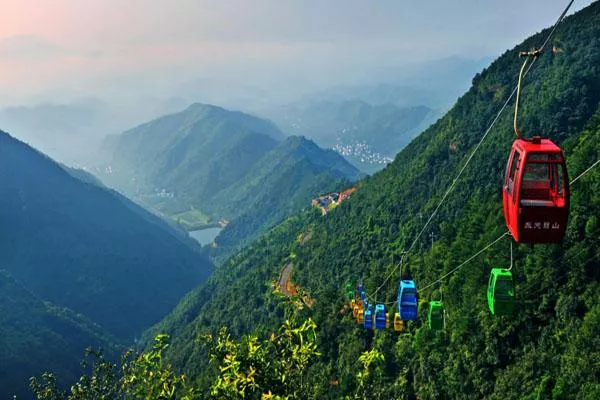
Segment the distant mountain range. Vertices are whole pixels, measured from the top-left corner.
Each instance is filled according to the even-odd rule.
[[[100,130],[108,128],[115,119],[111,114],[106,104],[97,100],[89,100],[76,103],[64,104],[45,103],[32,106],[19,106],[0,109],[0,127],[21,140],[33,146],[54,158],[69,163],[80,162],[91,155],[100,142]]]
[[[366,79],[364,84],[341,85],[305,94],[295,100],[282,105],[267,107],[255,111],[272,119],[288,135],[303,135],[317,142],[320,146],[332,148],[364,172],[372,173],[381,169],[393,160],[394,156],[415,137],[442,116],[465,90],[469,88],[473,76],[489,64],[492,58],[468,59],[457,57],[449,57],[441,59],[393,67],[383,67],[374,72],[375,79]]]
[[[303,106],[322,102],[337,103],[343,103],[349,101],[358,101],[366,103],[372,106],[376,106],[393,105],[399,108],[412,107],[419,105],[429,105],[436,108],[441,107],[444,103],[442,100],[437,98],[437,92],[409,85],[384,83],[374,85],[338,86],[305,95],[289,104]]]
[[[393,160],[393,157],[417,135],[438,117],[439,113],[425,106],[398,107],[390,102],[376,105],[358,99],[341,101],[299,101],[272,111],[271,117],[287,134],[304,135],[314,140],[321,146],[332,148],[365,172],[373,172],[380,169]],[[381,99],[392,100],[394,94],[390,91]]]
[[[143,204],[168,215],[190,229],[210,224],[222,219],[232,220],[227,246],[257,234],[285,217],[308,205],[312,196],[323,191],[333,190],[360,178],[361,173],[335,152],[324,150],[305,138],[293,137],[285,139],[283,134],[272,122],[246,114],[210,105],[195,104],[181,112],[160,118],[115,136],[108,137],[104,144],[103,153],[107,163],[97,171],[102,180],[115,187]]]
[[[18,139],[34,147],[60,162],[71,165],[88,166],[95,163],[98,150],[105,135],[119,133],[136,122],[145,120],[155,115],[160,115],[182,108],[183,99],[173,98],[162,100],[154,99],[145,103],[135,102],[107,102],[95,97],[90,97],[64,102],[49,101],[31,105],[23,105],[0,108],[0,127]]]

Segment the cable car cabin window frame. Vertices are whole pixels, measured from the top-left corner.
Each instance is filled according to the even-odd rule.
[[[431,317],[443,317],[443,311],[439,308],[435,307],[431,309]]]
[[[502,301],[514,299],[515,295],[515,290],[513,281],[507,277],[503,276],[496,276],[494,286],[494,298]],[[504,292],[509,293],[508,295],[503,294]],[[502,289],[508,289],[506,290],[500,290]]]
[[[519,193],[519,207],[564,207],[566,204],[566,172],[564,167],[562,155],[558,153],[536,152],[529,152],[524,162],[522,176]]]
[[[507,167],[505,182],[507,189],[508,193],[513,194],[513,202],[514,202],[514,196],[513,191],[514,193],[515,181],[516,177],[515,175],[518,170],[519,172],[519,167],[521,155],[519,151],[515,150],[512,155],[511,160]]]

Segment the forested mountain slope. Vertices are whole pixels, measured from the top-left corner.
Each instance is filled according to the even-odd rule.
[[[120,135],[107,137],[103,151],[109,167],[102,179],[130,196],[167,214],[179,213],[209,201],[214,193],[238,181],[263,154],[278,145],[275,137],[283,136],[275,126],[266,121],[242,113],[229,111],[218,107],[200,104],[194,104],[182,112],[162,117],[127,131]],[[155,194],[164,189],[169,193],[173,193],[173,197],[165,201]]]
[[[0,397],[9,399],[15,394],[20,399],[30,398],[31,394],[27,387],[29,378],[45,370],[52,369],[60,381],[73,381],[81,370],[80,363],[83,350],[89,346],[96,348],[102,348],[107,355],[116,356],[115,345],[116,340],[103,329],[82,316],[62,307],[57,307],[41,300],[12,278],[6,270],[0,270],[0,342]]]
[[[368,387],[373,398],[422,398],[599,398],[600,264],[599,258],[600,170],[593,170],[573,184],[569,227],[563,245],[518,246],[515,251],[516,311],[512,317],[492,317],[485,298],[490,268],[509,265],[509,242],[506,238],[437,285],[432,284],[506,231],[502,214],[501,185],[509,149],[514,137],[511,112],[505,112],[477,153],[434,220],[405,263],[402,276],[415,278],[418,288],[430,287],[420,293],[420,320],[410,324],[401,336],[390,331],[372,333],[361,329],[344,311],[344,282],[362,280],[370,294],[391,274],[392,278],[377,295],[379,301],[394,301],[401,274],[396,268],[401,253],[408,248],[515,85],[520,64],[517,52],[539,46],[549,31],[545,30],[506,52],[473,80],[473,85],[448,114],[408,145],[385,170],[362,181],[353,197],[325,217],[309,210],[286,221],[229,261],[202,286],[191,292],[155,330],[173,334],[169,355],[174,364],[201,382],[211,380],[205,352],[193,341],[200,333],[228,325],[234,334],[271,331],[281,323],[284,308],[272,297],[270,286],[286,263],[294,263],[293,279],[313,296],[316,305],[298,312],[300,317],[310,316],[317,322],[321,357],[311,368],[308,398],[339,398],[357,392],[360,353],[374,347],[386,357]],[[562,22],[547,50],[526,77],[520,123],[526,135],[540,134],[560,144],[566,153],[570,175],[575,178],[600,157],[600,2],[595,3]],[[441,292],[448,311],[444,332],[429,332],[425,323],[427,301],[440,298]],[[562,51],[551,52],[552,44]]]
[[[80,180],[47,157],[0,130],[0,265],[25,287],[40,298],[83,314],[118,337],[130,339],[165,315],[188,290],[205,280],[212,270],[212,266],[200,253],[199,247],[186,236],[120,195],[95,184]]]
[[[280,222],[286,217],[294,214],[306,207],[317,194],[332,192],[358,180],[363,175],[334,151],[321,149],[313,142],[303,137],[292,136],[285,140],[259,160],[247,174],[247,178],[238,185],[226,189],[217,194],[208,209],[232,216],[232,221],[217,238],[217,245],[226,247],[246,243],[255,238],[266,229]]]
[[[108,184],[114,186],[129,196],[171,217],[191,230],[225,219],[233,222],[217,242],[229,249],[246,242],[281,220],[305,207],[317,193],[335,190],[360,178],[362,174],[336,153],[324,150],[304,138],[292,137],[283,139],[283,134],[270,122],[244,113],[226,110],[212,105],[194,104],[182,112],[160,118],[109,139],[106,145],[107,157],[112,159],[101,176]]]

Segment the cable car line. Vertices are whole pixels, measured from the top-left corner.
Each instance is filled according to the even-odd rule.
[[[540,48],[543,52],[543,50],[548,43],[557,28],[557,27],[564,18],[566,14],[572,5],[574,1],[575,0],[571,0],[557,20],[554,25],[552,30]]]
[[[422,291],[427,289],[437,284],[442,282],[442,280],[449,276],[460,269],[463,266],[468,263],[488,249],[494,245],[504,237],[510,233],[506,230],[504,233],[476,253],[471,256],[466,260],[456,267],[447,273],[438,278],[437,280],[425,286],[420,289]]]
[[[512,99],[515,94],[520,88],[520,81],[508,97],[476,146],[459,172],[453,180],[451,184],[421,230],[413,241],[408,249],[403,254],[400,261],[386,277],[382,283],[377,287],[375,291],[367,296],[377,304],[376,295],[402,265],[404,256],[412,250],[435,216],[454,188],[458,180],[462,175],[464,171],[471,161]],[[541,47],[530,53],[526,53],[535,56],[524,73],[520,74],[520,78],[526,76],[535,63],[545,47],[552,37],[558,26],[562,21],[575,0],[571,0],[561,14],[555,23],[551,31],[547,36]],[[527,59],[522,68],[521,72],[526,67]],[[515,128],[516,126],[516,118],[515,120]]]
[[[511,239],[510,244],[510,268],[509,266],[508,270],[511,271],[513,267],[513,242]]]
[[[474,254],[460,264],[456,267],[447,273],[441,276],[433,282],[421,288],[420,290],[423,291],[440,283],[446,278],[456,272],[465,265],[484,252],[494,245],[503,238],[511,232],[507,230],[500,236],[491,242]],[[584,176],[589,172],[595,167],[600,164],[600,159],[599,159],[589,167],[570,182],[571,185]],[[388,302],[379,303],[384,305],[389,306],[395,305],[396,301]],[[513,263],[512,250],[512,239],[511,242],[511,267],[507,270],[512,270]]]
[[[597,160],[597,161],[588,168],[582,173],[575,178],[570,181],[570,185],[574,183],[579,179],[586,174],[592,169],[599,164],[600,164],[600,159]]]
[[[365,309],[363,321],[366,329],[383,329],[391,324],[385,305],[398,303],[398,312],[394,318],[394,327],[396,331],[396,320],[416,320],[418,311],[418,294],[415,282],[411,279],[403,280],[402,270],[405,257],[412,251],[431,222],[454,189],[458,181],[516,93],[514,128],[517,137],[511,149],[503,191],[503,205],[507,231],[456,267],[420,290],[425,290],[438,284],[498,242],[506,235],[511,235],[517,243],[557,243],[563,240],[567,223],[569,210],[570,184],[574,183],[600,163],[599,159],[573,180],[567,183],[568,176],[565,158],[561,149],[550,140],[535,136],[530,139],[523,138],[518,125],[518,111],[523,78],[529,73],[573,3],[571,0],[561,14],[540,48],[518,54],[527,57],[520,69],[518,83],[500,109],[470,154],[435,208],[406,251],[402,251],[400,260],[371,295],[367,295],[363,288],[361,294]],[[511,239],[510,244],[510,268],[493,268],[490,275],[487,297],[491,315],[511,315],[515,304],[515,288],[511,271],[513,267],[513,244]],[[377,303],[375,296],[395,274],[399,267],[401,273],[397,302]],[[444,329],[446,311],[442,300],[429,302],[428,320],[430,329]],[[512,211],[518,204],[520,216],[522,210],[537,207],[538,211],[529,211],[517,219]],[[551,178],[544,180],[535,175],[536,169],[541,171],[545,166]],[[536,229],[553,229],[546,235],[541,237],[531,230],[534,224]],[[543,221],[530,221],[531,217],[539,217],[543,215],[547,219]],[[513,202],[506,202],[509,195]],[[375,304],[375,313],[373,316],[373,304]],[[521,181],[528,181],[527,186]],[[547,190],[547,195],[541,192]]]
[[[505,231],[502,235],[479,251],[455,268],[449,272],[442,276],[432,283],[427,285],[420,289],[421,291],[429,288],[442,281],[444,279],[456,271],[489,248],[509,233],[509,231]],[[574,183],[580,178],[584,176],[596,166],[600,164],[600,158],[582,173],[571,181],[570,184]],[[512,269],[513,264],[512,257],[512,239],[511,242],[511,265],[509,269]]]

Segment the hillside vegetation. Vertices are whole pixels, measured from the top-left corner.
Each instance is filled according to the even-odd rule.
[[[290,137],[283,140],[283,135],[271,122],[239,112],[229,111],[212,105],[194,104],[183,112],[163,117],[128,131],[107,141],[106,150],[111,161],[101,176],[103,180],[144,204],[171,217],[190,230],[215,223],[224,218],[232,222],[217,241],[223,253],[229,254],[238,246],[248,242],[267,229],[306,206],[315,194],[338,189],[363,175],[335,152],[321,149],[311,141],[301,137]]]
[[[555,398],[592,399],[600,398],[600,336],[600,255],[599,251],[600,169],[593,170],[573,184],[570,223],[562,245],[517,246],[514,259],[517,300],[516,312],[510,317],[491,317],[485,296],[490,268],[510,264],[508,239],[497,244],[436,285],[430,285],[505,232],[500,193],[506,161],[512,140],[512,113],[506,111],[476,155],[431,225],[434,241],[431,245],[427,231],[408,257],[401,273],[396,269],[401,253],[407,249],[439,202],[461,166],[514,87],[520,64],[517,52],[538,46],[549,31],[543,31],[505,53],[474,79],[472,87],[445,116],[406,147],[388,168],[361,181],[352,197],[324,217],[317,211],[307,210],[285,221],[228,261],[204,284],[188,294],[168,317],[148,333],[167,332],[174,338],[166,353],[175,368],[188,375],[195,392],[189,398],[271,398],[336,398],[423,399],[458,398],[519,399]],[[576,177],[600,157],[600,3],[595,3],[563,21],[552,42],[564,52],[546,52],[528,75],[523,95],[522,128],[527,135],[542,134],[561,144],[566,154],[571,177]],[[380,301],[393,301],[401,277],[412,277],[420,290],[420,320],[408,324],[404,333],[365,331],[353,321],[345,304],[344,282],[362,280],[370,294],[391,275],[377,297]],[[305,334],[307,346],[316,343],[317,354],[297,343],[293,355],[266,359],[290,369],[289,384],[282,388],[277,381],[263,382],[262,338],[275,343],[290,318],[316,323],[315,334]],[[282,268],[293,260],[293,281],[309,292],[315,303],[312,308],[295,309],[271,289]],[[444,331],[431,332],[424,323],[428,301],[442,297],[448,310]],[[310,361],[307,371],[296,368],[294,354]],[[197,338],[217,338],[210,347],[199,346]],[[223,362],[214,362],[215,349]]]
[[[520,65],[517,53],[540,44],[548,31],[543,31],[504,54],[473,79],[473,86],[441,120],[417,138],[383,171],[362,181],[353,197],[324,218],[317,212],[306,212],[292,218],[231,259],[207,283],[189,294],[155,330],[172,333],[173,341],[168,354],[173,363],[203,383],[211,380],[204,352],[192,341],[202,332],[228,326],[234,334],[270,331],[280,323],[285,311],[270,293],[269,286],[292,255],[295,261],[294,279],[316,299],[316,307],[300,311],[299,317],[310,315],[317,322],[321,357],[310,369],[311,389],[306,398],[339,398],[356,392],[360,353],[372,348],[381,352],[385,360],[371,389],[372,398],[533,398],[553,395],[558,398],[596,398],[598,394],[598,327],[600,323],[598,230],[600,174],[596,169],[574,184],[569,228],[563,245],[517,247],[514,257],[518,310],[512,317],[494,318],[488,312],[485,294],[490,268],[509,265],[508,240],[504,240],[442,282],[421,293],[420,322],[409,324],[406,334],[364,332],[343,311],[343,283],[362,279],[370,293],[391,273],[393,278],[382,289],[378,300],[394,301],[400,275],[395,266],[422,226],[422,220],[429,216],[514,86]],[[527,135],[544,134],[563,146],[572,178],[600,158],[600,45],[600,2],[563,21],[552,42],[564,52],[546,52],[528,75],[523,95],[522,128]],[[512,113],[506,111],[476,155],[430,227],[435,240],[431,248],[428,230],[403,268],[403,276],[415,278],[418,288],[432,283],[504,232],[500,188],[512,139]],[[424,323],[427,301],[440,298],[442,289],[448,313],[445,331],[435,335]],[[312,238],[301,246],[296,238],[309,230]]]
[[[17,395],[19,399],[31,398],[30,394],[26,387],[30,377],[51,368],[62,382],[72,381],[76,378],[82,353],[86,347],[102,348],[113,358],[116,354],[116,339],[96,324],[66,308],[53,305],[38,298],[19,283],[6,270],[0,270],[0,345],[0,396],[7,398]]]
[[[22,284],[41,299],[72,309],[88,317],[118,337],[131,338],[166,314],[186,292],[204,280],[212,271],[211,263],[201,256],[197,245],[183,234],[120,195],[89,182],[82,181],[42,154],[0,131],[0,244],[0,265]]]

